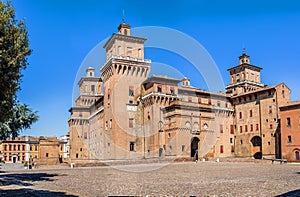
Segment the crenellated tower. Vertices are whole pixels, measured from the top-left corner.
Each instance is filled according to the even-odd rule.
[[[141,91],[141,85],[148,77],[150,70],[151,61],[144,59],[144,46],[145,38],[136,37],[131,35],[130,26],[129,24],[121,23],[118,28],[118,33],[113,34],[104,46],[106,53],[106,61],[101,68],[102,77],[104,84],[104,110],[106,111],[104,119],[104,124],[103,128],[105,128],[106,141],[104,144],[106,151],[106,158],[134,158],[143,157],[140,155],[136,155],[140,152],[143,152],[141,141],[139,141],[139,137],[141,134],[141,113],[138,109],[139,103],[139,98]]]

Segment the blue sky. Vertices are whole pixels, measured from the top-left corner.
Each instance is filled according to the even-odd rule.
[[[28,68],[23,72],[22,89],[18,94],[19,100],[30,105],[33,109],[38,111],[40,120],[22,134],[35,136],[44,135],[54,135],[59,136],[67,133],[68,129],[67,121],[69,117],[69,109],[72,105],[72,96],[73,86],[77,71],[85,57],[93,47],[116,31],[122,17],[122,12],[124,8],[126,21],[133,27],[150,26],[160,26],[176,29],[192,37],[204,46],[216,63],[222,75],[224,82],[228,85],[229,78],[227,69],[238,64],[238,57],[245,46],[247,50],[247,54],[251,56],[251,63],[262,67],[262,82],[271,85],[284,82],[292,89],[292,100],[300,100],[299,77],[300,65],[299,61],[300,45],[300,2],[296,0],[284,1],[260,1],[256,0],[234,1],[213,0],[185,1],[138,1],[134,0],[122,1],[76,0],[13,0],[12,3],[16,10],[17,19],[25,18],[29,32],[29,37],[33,51],[28,60],[29,64]],[[189,64],[185,60],[163,50],[148,49],[145,53],[147,59],[157,62],[174,66],[180,69]],[[202,80],[193,75],[192,70],[186,69],[184,75],[190,77],[193,85],[205,89],[205,85]],[[98,73],[101,65],[90,65],[95,67]]]

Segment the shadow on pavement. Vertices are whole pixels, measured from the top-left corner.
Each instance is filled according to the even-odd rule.
[[[59,174],[43,173],[12,173],[8,174],[0,174],[0,193],[0,197],[5,196],[38,196],[73,196],[75,195],[69,195],[64,192],[52,191],[39,189],[29,188],[25,188],[27,187],[34,186],[33,182],[41,181],[45,181],[50,183],[54,180],[50,178],[52,178],[56,176],[66,176],[64,175]]]
[[[63,176],[63,175],[44,173],[13,173],[11,174],[4,174],[0,175],[1,182],[6,185],[11,185],[28,186],[32,186],[33,184],[29,182],[41,181],[45,181],[49,182],[54,181],[50,178],[57,176]]]
[[[300,195],[300,189],[296,190],[294,190],[289,192],[278,195],[277,197],[299,197]]]
[[[69,195],[63,192],[58,192],[43,190],[37,190],[31,189],[24,188],[20,189],[16,189],[6,190],[1,190],[0,188],[0,197],[5,196],[5,197],[10,196],[19,196],[19,195],[23,197],[42,196],[49,196],[54,197],[67,196],[72,197],[75,195]]]

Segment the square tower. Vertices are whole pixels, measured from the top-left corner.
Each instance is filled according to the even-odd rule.
[[[251,64],[250,63],[250,56],[247,55],[245,51],[244,50],[242,54],[239,58],[239,65],[233,67],[228,69],[230,73],[230,83],[226,88],[226,93],[230,94],[230,95],[234,96],[261,88],[263,88],[265,85],[261,83],[260,76],[260,71],[263,69],[259,67]]]

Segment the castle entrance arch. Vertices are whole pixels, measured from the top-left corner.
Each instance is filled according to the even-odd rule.
[[[191,140],[191,147],[190,145],[191,149],[191,155],[189,156],[194,157],[195,157],[195,153],[198,151],[199,141],[200,141],[198,137],[193,137]]]

